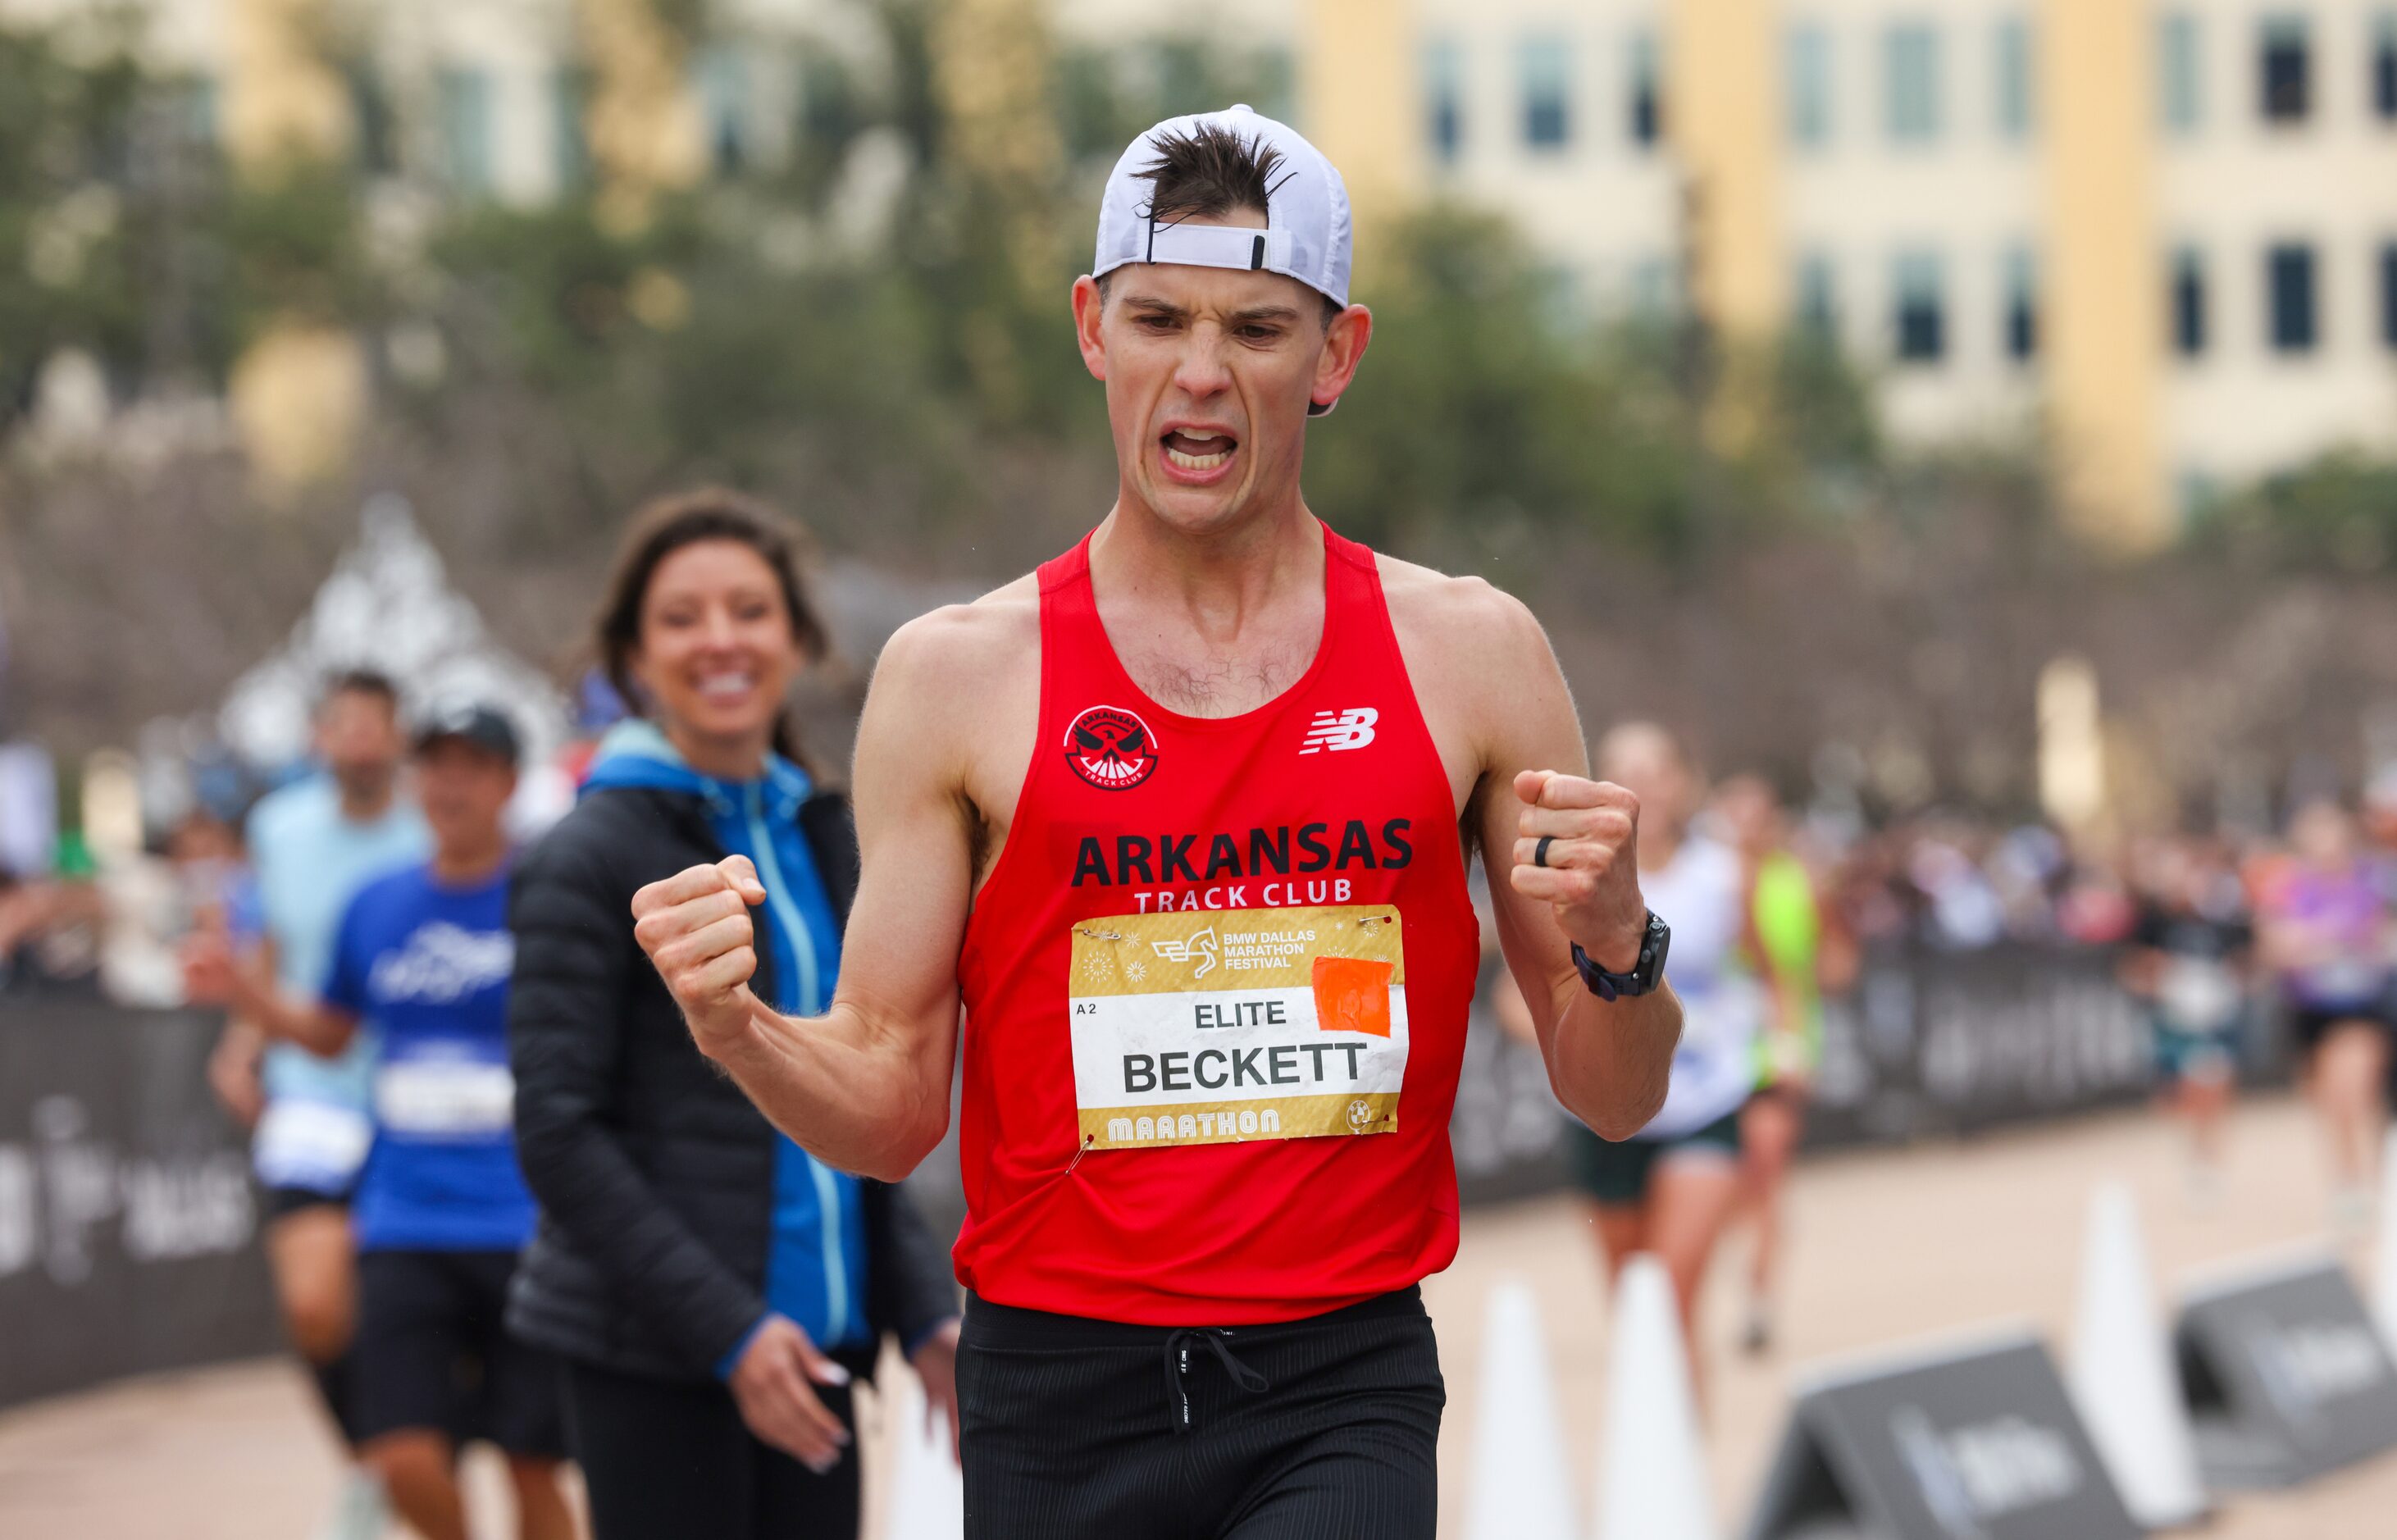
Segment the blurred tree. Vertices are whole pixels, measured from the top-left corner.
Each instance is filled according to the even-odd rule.
[[[2223,554],[2243,565],[2272,569],[2375,573],[2387,571],[2397,556],[2397,462],[2342,449],[2232,492],[2201,513],[2191,535],[2194,549]]]
[[[143,77],[121,37],[104,38],[91,54],[71,53],[52,32],[0,29],[0,432],[30,408],[42,368],[60,348],[87,349],[115,376],[138,368],[143,346],[139,261],[127,234],[127,206]]]

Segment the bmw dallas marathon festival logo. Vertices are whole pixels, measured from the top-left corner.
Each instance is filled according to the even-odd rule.
[[[1084,709],[1070,724],[1064,745],[1065,757],[1078,774],[1089,783],[1105,790],[1132,789],[1147,780],[1158,767],[1158,756],[1155,736],[1137,714],[1109,705]]]

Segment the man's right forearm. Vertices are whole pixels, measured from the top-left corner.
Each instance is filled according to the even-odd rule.
[[[915,1029],[910,1024],[881,1022],[849,1000],[837,1000],[824,1017],[790,1018],[762,1008],[751,1013],[747,1030],[726,1040],[702,1044],[703,1051],[723,1066],[767,1118],[812,1155],[842,1171],[891,1182],[903,1180],[938,1143],[946,1131],[955,1025],[945,1028],[945,1037]]]
[[[237,975],[237,984],[231,1005],[234,1011],[269,1038],[293,1044],[320,1056],[334,1057],[345,1051],[354,1033],[354,1024],[342,1013],[315,1002],[300,1002],[284,996],[273,982],[245,971]]]

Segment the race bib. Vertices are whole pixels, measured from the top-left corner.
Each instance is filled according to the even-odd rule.
[[[2299,976],[2308,991],[2318,1000],[2339,1002],[2361,1002],[2368,999],[2377,993],[2381,981],[2379,970],[2372,962],[2355,958],[2341,958],[2315,965],[2301,971]]]
[[[254,1166],[261,1182],[270,1186],[300,1187],[327,1192],[345,1190],[363,1164],[372,1140],[372,1128],[367,1118],[355,1108],[296,1097],[275,1100],[265,1110],[256,1129],[253,1146]]]
[[[1738,978],[1725,976],[1676,994],[1683,1011],[1683,1025],[1676,1055],[1705,1059],[1743,1052],[1761,1020],[1764,1000],[1761,988]]]
[[[510,1131],[513,1119],[513,1078],[506,1065],[462,1060],[437,1059],[387,1063],[377,1071],[374,1100],[378,1122],[388,1131],[411,1137],[484,1138]]]
[[[2179,1031],[2204,1034],[2216,1032],[2234,1024],[2243,1002],[2239,984],[2230,969],[2210,959],[2186,957],[2168,959],[2157,984],[2160,1011],[2166,1023]]]
[[[1121,915],[1078,922],[1073,928],[1069,1012],[1080,1136],[1086,1148],[1110,1149],[1395,1132],[1409,1044],[1400,919],[1391,905]]]

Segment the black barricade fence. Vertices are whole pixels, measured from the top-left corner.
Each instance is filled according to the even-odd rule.
[[[0,1006],[0,1405],[127,1374],[270,1351],[281,1343],[257,1239],[259,1221],[241,1134],[213,1104],[204,1075],[219,1020],[209,1013],[134,1011],[92,1005]],[[1853,996],[1828,1004],[1808,1143],[1830,1145],[1950,1134],[2138,1099],[2153,1085],[2149,1030],[2140,1006],[2116,987],[2111,953],[2010,944],[1975,953],[1910,952],[1873,957]],[[1502,1031],[1485,1000],[1475,1007],[1451,1131],[1465,1199],[1489,1202],[1549,1190],[1562,1184],[1561,1118],[1537,1051]],[[962,1214],[953,1122],[950,1137],[909,1181],[931,1219],[949,1230]],[[2260,1035],[2248,1056],[2251,1071],[2270,1067]]]
[[[259,1216],[242,1133],[214,1103],[205,1082],[205,1063],[221,1024],[216,1015],[60,1004],[0,1007],[0,1407],[127,1375],[266,1353],[282,1342],[258,1236]]]
[[[2068,949],[2006,944],[1972,952],[1922,951],[1875,957],[1853,996],[1827,1007],[1824,1059],[1811,1118],[1818,1144],[1859,1143],[1975,1131],[1995,1125],[2135,1100],[2150,1091],[2154,1078],[2152,1032],[2145,1009],[2116,983],[2117,954],[2109,949]]]
[[[1807,1144],[1818,1147],[1970,1133],[1999,1125],[2137,1101],[2154,1087],[2152,1037],[2144,1007],[2116,983],[2117,955],[2110,950],[2008,944],[1975,952],[1893,951],[1871,957],[1853,995],[1826,1003],[1824,1057],[1814,1088]],[[1557,1141],[1561,1117],[1536,1051],[1506,1036],[1485,1008],[1476,1008],[1452,1131],[1463,1193],[1468,1202],[1499,1199],[1550,1189],[1564,1176]],[[2252,1078],[2270,1070],[2268,1033],[2258,1029],[2243,1054]]]

